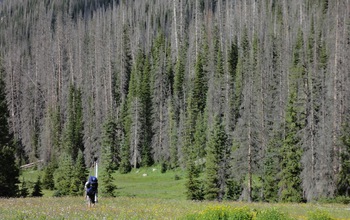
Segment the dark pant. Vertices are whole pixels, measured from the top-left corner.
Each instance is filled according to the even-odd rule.
[[[90,200],[91,203],[95,203],[95,194],[89,194],[88,196]]]

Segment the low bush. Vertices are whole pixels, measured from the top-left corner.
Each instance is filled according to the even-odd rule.
[[[327,203],[344,204],[350,204],[350,197],[342,196],[336,196],[338,197],[330,198],[321,198],[316,202],[323,203]]]
[[[334,218],[332,218],[328,212],[320,210],[315,210],[317,211],[309,212],[308,214],[308,218],[306,219],[311,220],[334,220]]]
[[[253,218],[253,212],[249,210],[251,209],[245,208],[233,208],[222,206],[212,206],[214,207],[210,207],[203,211],[199,213],[191,214],[186,216],[185,220],[210,220],[214,219],[219,220],[252,220]]]
[[[55,190],[57,191],[54,191],[53,196],[54,197],[61,197],[65,195],[59,190]]]
[[[290,220],[291,218],[289,217],[284,213],[274,208],[270,208],[272,209],[267,209],[259,211],[256,216],[255,220]]]

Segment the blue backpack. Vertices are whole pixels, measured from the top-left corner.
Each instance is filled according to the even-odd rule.
[[[90,176],[88,180],[87,189],[87,195],[93,195],[97,192],[98,182],[97,178],[94,176]]]

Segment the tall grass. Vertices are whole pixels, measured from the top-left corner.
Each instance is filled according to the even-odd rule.
[[[221,219],[238,219],[230,217],[235,216],[246,217],[242,219],[272,219],[271,216],[275,219],[300,219],[304,220],[311,219],[325,219],[324,216],[331,217],[326,219],[350,219],[348,207],[343,205],[329,206],[316,206],[309,204],[278,204],[254,203],[225,202],[221,203],[213,202],[196,202],[184,200],[168,199],[142,198],[121,197],[111,198],[100,198],[95,207],[88,208],[83,197],[63,197],[59,198],[46,197],[42,198],[30,198],[0,199],[0,219],[101,219],[203,219],[200,217],[221,216],[227,216]],[[275,207],[278,212],[269,212],[264,210],[271,210],[271,207]],[[322,210],[322,213],[317,214],[317,210]],[[284,218],[277,218],[280,216]]]
[[[205,202],[196,202],[186,200],[185,191],[185,174],[182,170],[170,171],[161,174],[159,166],[137,170],[132,170],[131,173],[123,175],[116,173],[114,175],[117,188],[117,198],[107,198],[99,197],[99,203],[94,207],[89,210],[83,197],[72,197],[52,198],[52,191],[44,191],[44,198],[32,198],[0,199],[0,219],[187,219],[199,219],[204,216],[219,215],[223,214],[228,219],[236,219],[238,218],[228,218],[235,215],[243,216],[245,212],[254,219],[270,219],[273,217],[276,219],[300,219],[304,220],[311,219],[346,219],[350,220],[350,206],[342,204],[290,204],[286,203],[282,204],[230,202],[226,201],[221,203],[204,201]],[[25,171],[23,174],[27,180],[32,181],[36,180],[39,171]]]

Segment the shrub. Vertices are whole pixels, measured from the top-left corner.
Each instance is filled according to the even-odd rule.
[[[167,170],[167,164],[164,162],[162,162],[161,165],[161,173],[165,173]]]
[[[65,195],[65,194],[60,191],[61,190],[57,190],[53,193],[53,197],[61,197]]]
[[[337,203],[346,204],[350,204],[350,197],[342,196],[338,196],[334,198],[320,198],[318,201],[318,202],[323,203]]]
[[[331,217],[328,212],[319,210],[315,210],[317,211],[309,212],[308,214],[308,218],[306,219],[311,220],[333,220],[335,219]]]
[[[285,214],[274,208],[272,208],[270,209],[262,210],[258,212],[255,219],[258,220],[289,220],[290,218]]]
[[[210,220],[214,219],[219,220],[252,220],[253,218],[253,213],[247,208],[234,208],[219,206],[213,206],[215,207],[210,207],[205,210],[202,212],[194,214],[187,215],[185,219],[188,220]]]

